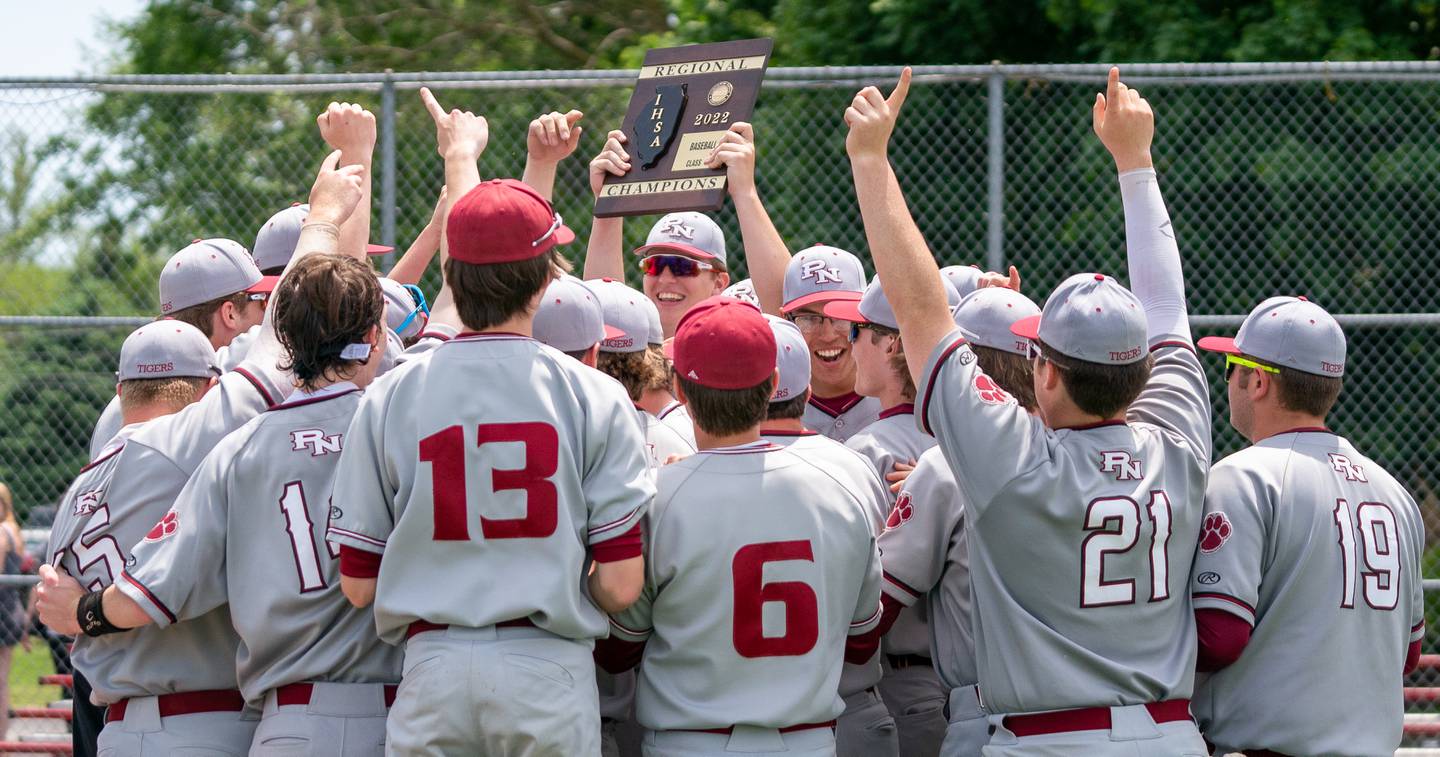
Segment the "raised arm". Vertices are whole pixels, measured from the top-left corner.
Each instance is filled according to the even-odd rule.
[[[771,220],[759,196],[754,177],[756,156],[753,128],[750,123],[738,122],[731,126],[707,160],[707,166],[713,168],[726,167],[727,185],[740,224],[746,262],[756,295],[764,312],[779,316],[782,302],[784,277],[791,255]]]
[[[447,192],[443,186],[430,220],[401,258],[386,275],[391,279],[403,284],[417,284],[439,249],[447,205]]]
[[[591,234],[588,241],[583,273],[584,279],[608,278],[620,281],[625,281],[623,254],[623,217],[598,217],[593,217]],[[598,198],[606,175],[623,176],[631,169],[630,156],[623,146],[628,139],[621,130],[613,130],[608,134],[604,149],[590,163],[590,182],[593,194]]]
[[[1150,341],[1177,340],[1191,342],[1180,257],[1172,224],[1160,193],[1150,151],[1154,133],[1154,116],[1149,103],[1119,80],[1119,68],[1111,67],[1105,94],[1097,94],[1092,116],[1094,130],[1114,159],[1121,187],[1125,218],[1128,268],[1131,288],[1145,308]]]
[[[917,386],[923,382],[925,364],[934,348],[955,328],[935,260],[912,217],[888,159],[888,144],[911,83],[911,69],[904,68],[898,84],[887,99],[873,85],[858,92],[844,115],[849,130],[846,142],[867,240],[879,277],[886,282],[887,298],[893,307],[904,339],[907,362]]]
[[[454,109],[447,113],[442,109],[429,89],[421,88],[420,95],[436,126],[437,132],[437,150],[445,162],[446,188],[453,204],[481,182],[477,162],[488,144],[488,124],[485,118],[471,112]]]
[[[558,164],[576,150],[583,129],[576,124],[584,117],[581,111],[573,109],[566,113],[553,112],[540,116],[530,123],[527,138],[527,159],[522,181],[534,189],[548,201],[553,200],[553,191]]]
[[[376,122],[372,113],[357,104],[332,102],[324,113],[316,117],[322,138],[334,149],[341,151],[339,166],[362,166],[362,196],[356,208],[341,226],[339,245],[340,252],[362,260],[366,259],[366,246],[369,240],[370,222],[372,161],[377,135]]]

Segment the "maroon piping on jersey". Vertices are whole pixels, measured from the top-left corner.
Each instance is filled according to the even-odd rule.
[[[246,378],[252,384],[265,400],[267,407],[273,406],[277,403],[259,379],[243,368],[235,368],[234,372]]]
[[[822,398],[812,394],[809,404],[833,417],[837,417],[847,412],[866,398],[852,391],[846,394],[827,398]]]
[[[1302,433],[1320,433],[1335,434],[1335,432],[1325,427],[1299,427],[1277,432],[1265,438],[1271,438],[1287,434]]]
[[[775,437],[800,437],[817,436],[818,432],[807,429],[797,431],[782,429],[768,429],[763,426],[759,429],[762,437],[770,436]]]
[[[120,577],[124,579],[141,592],[156,608],[160,609],[165,616],[172,624],[178,621],[175,614],[146,587],[131,576],[128,572],[122,571]]]
[[[914,403],[903,403],[882,411],[878,416],[877,420],[891,417],[899,415],[913,415],[914,411]]]
[[[1060,426],[1053,429],[1054,431],[1065,430],[1082,431],[1113,426],[1128,426],[1127,420],[1119,419],[1108,419],[1094,423],[1070,426]]]
[[[1249,604],[1237,598],[1227,594],[1212,592],[1192,593],[1192,599],[1206,598],[1226,601],[1238,606],[1249,612],[1252,617],[1256,617],[1256,609]]]
[[[953,353],[967,341],[962,337],[957,337],[954,342],[944,349],[937,360],[925,384],[925,393],[919,404],[922,430],[934,437],[933,431],[929,424],[928,413],[930,402],[935,386],[935,382],[941,369],[945,366]]]
[[[286,402],[269,407],[267,411],[273,411],[292,408],[326,401],[344,396],[361,391],[358,387],[344,391],[320,396],[314,396]]]
[[[1194,346],[1189,342],[1181,340],[1166,340],[1153,345],[1148,349],[1152,353],[1160,349],[1172,347],[1185,349],[1194,354],[1195,350]]]
[[[95,467],[106,460],[120,453],[123,449],[125,445],[123,443],[113,450],[103,455],[88,463],[79,470],[79,473],[83,473]]]

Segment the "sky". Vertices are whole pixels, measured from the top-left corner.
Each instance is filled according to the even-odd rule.
[[[144,0],[0,0],[0,16],[5,20],[0,26],[0,77],[19,76],[60,76],[100,72],[101,62],[112,50],[102,39],[104,20],[126,20],[134,17],[144,6]]]

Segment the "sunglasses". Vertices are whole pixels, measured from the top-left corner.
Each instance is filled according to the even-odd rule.
[[[666,268],[676,277],[696,277],[703,271],[712,271],[716,269],[714,265],[685,256],[664,254],[647,256],[638,261],[646,276],[659,276]]]
[[[880,335],[887,336],[896,336],[898,333],[891,329],[871,323],[863,323],[853,322],[850,324],[849,337],[849,341],[853,343],[858,341],[862,330],[868,330]]]
[[[1262,364],[1251,360],[1231,354],[1226,354],[1225,380],[1229,381],[1236,367],[1242,366],[1275,374],[1280,374],[1280,369]]]
[[[416,307],[395,330],[397,334],[403,333],[410,324],[422,313],[426,316],[427,320],[430,312],[427,302],[422,290],[418,286],[411,284],[403,284],[402,286],[409,292],[416,303]]]

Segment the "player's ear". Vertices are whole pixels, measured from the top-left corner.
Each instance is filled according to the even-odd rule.
[[[599,344],[597,343],[587,350],[582,360],[582,363],[593,368],[598,368],[598,358]]]
[[[683,405],[688,403],[687,399],[685,396],[682,382],[677,380],[672,383],[672,391],[677,401]]]
[[[730,277],[727,271],[719,271],[715,277],[715,284],[713,294],[719,294],[730,285]]]
[[[122,384],[117,382],[115,386],[115,395],[119,398],[122,394]]]

